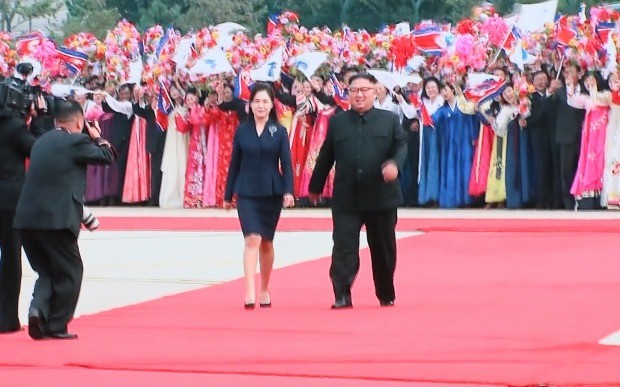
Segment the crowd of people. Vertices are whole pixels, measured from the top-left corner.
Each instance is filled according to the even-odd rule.
[[[517,76],[507,67],[496,65],[487,71],[507,82],[499,95],[482,103],[471,102],[462,92],[462,80],[441,75],[440,69],[422,69],[424,77],[421,82],[390,90],[383,84],[377,83],[375,108],[395,112],[407,134],[408,154],[400,179],[405,206],[452,208],[487,207],[504,208],[571,209],[620,208],[620,145],[615,113],[619,103],[617,73],[604,80],[598,72],[585,72],[575,63],[567,62],[559,76],[546,72],[544,66],[526,72],[527,81],[535,87],[529,96],[531,105],[526,115],[522,111],[512,77]],[[175,81],[167,91],[171,100],[169,115],[162,114],[161,99],[137,85],[93,82],[85,85],[93,90],[92,95],[76,94],[75,99],[83,106],[87,120],[97,120],[120,156],[112,167],[89,167],[86,201],[95,205],[151,205],[166,208],[193,208],[222,207],[235,130],[247,119],[248,101],[238,97],[232,79],[223,77],[212,91],[203,94],[190,85]],[[289,134],[293,174],[293,190],[296,206],[308,206],[308,186],[318,153],[326,136],[330,118],[351,106],[346,96],[349,78],[365,69],[349,68],[340,72],[338,81],[317,76],[300,80],[284,78],[273,84],[278,118]],[[329,204],[333,189],[333,172],[320,197],[320,203]]]

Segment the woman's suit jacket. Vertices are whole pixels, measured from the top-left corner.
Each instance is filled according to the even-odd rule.
[[[234,136],[231,162],[229,168],[224,200],[231,201],[234,194],[246,197],[265,197],[293,193],[293,178],[289,139],[286,128],[269,120],[259,138],[257,133],[255,123],[247,121],[239,125]]]

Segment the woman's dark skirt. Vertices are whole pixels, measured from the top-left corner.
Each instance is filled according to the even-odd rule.
[[[253,234],[259,235],[264,239],[271,241],[274,239],[275,231],[281,214],[283,203],[283,196],[279,195],[278,196],[262,197],[237,197],[237,209],[241,227],[244,237]]]

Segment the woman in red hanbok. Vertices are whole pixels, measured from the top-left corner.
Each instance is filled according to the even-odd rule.
[[[224,118],[225,113],[220,110],[217,106],[217,94],[210,94],[205,101],[205,105],[204,126],[206,129],[207,146],[205,162],[205,172],[203,190],[203,206],[208,207],[215,207],[217,203],[216,193],[217,191],[217,177],[219,153],[219,134],[221,122]]]
[[[310,179],[315,166],[320,149],[326,137],[329,120],[336,112],[337,108],[335,107],[322,106],[318,113],[309,143],[307,158],[302,173],[300,185],[300,197],[307,197],[309,193],[308,190]],[[323,198],[331,198],[333,190],[333,185],[334,173],[332,169],[324,188],[322,195]]]
[[[493,139],[494,133],[491,126],[488,123],[481,120],[477,139],[475,143],[474,156],[470,177],[468,193],[473,197],[482,197],[486,194],[488,176],[490,167],[493,144]],[[481,109],[490,109],[485,105]]]
[[[300,83],[296,81],[293,85],[293,91],[297,99],[297,108],[293,120],[292,129],[290,135],[293,176],[293,191],[294,197],[297,199],[301,198],[301,180],[305,165],[311,138],[314,121],[320,102],[313,96],[311,87],[309,82]]]
[[[239,123],[238,114],[234,111],[221,111],[218,134],[218,155],[216,179],[216,207],[223,207],[225,187],[230,162],[232,155],[232,147],[234,134]],[[224,102],[229,102],[232,98],[232,89],[228,85],[224,87]]]

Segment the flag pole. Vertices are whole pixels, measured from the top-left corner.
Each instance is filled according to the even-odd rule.
[[[161,88],[163,88],[164,92],[169,100],[173,109],[176,109],[173,99],[170,96],[167,89],[163,83],[160,84]]]
[[[514,22],[510,27],[507,33],[501,43],[498,50],[494,56],[494,57],[491,63],[489,64],[494,64],[497,60],[499,56],[499,55],[503,49],[505,43],[512,32],[514,27]]]
[[[73,86],[80,74],[80,72],[78,72],[72,80],[71,85],[72,86]]]
[[[563,53],[557,72],[555,79],[558,80],[560,76],[563,65],[566,57],[565,53]]]

